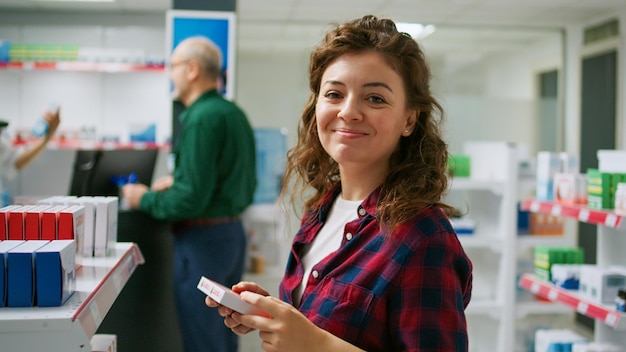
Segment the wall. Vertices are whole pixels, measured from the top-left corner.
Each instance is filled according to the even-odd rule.
[[[536,119],[539,102],[535,98],[535,75],[545,67],[559,67],[561,48],[558,39],[545,42],[532,43],[520,50],[483,58],[458,70],[446,71],[445,63],[432,62],[434,78],[433,90],[446,109],[447,122],[443,130],[452,150],[460,150],[465,140],[505,140],[527,144],[532,154],[539,125]],[[23,72],[0,71],[0,115],[12,121],[12,128],[30,128],[43,109],[52,101],[59,102],[63,108],[63,129],[78,129],[86,125],[95,125],[99,134],[121,133],[126,138],[131,123],[157,121],[159,141],[165,141],[170,135],[170,107],[168,95],[169,87],[167,74],[138,72],[126,74],[67,72]],[[235,99],[246,111],[255,127],[283,127],[288,129],[289,145],[293,145],[299,116],[309,96],[307,80],[308,53],[306,49],[299,51],[266,53],[239,48],[237,56],[237,78]],[[23,14],[14,15],[0,14],[0,36],[19,42],[69,42],[83,45],[113,47],[140,47],[156,55],[165,51],[164,34],[165,16],[156,14],[132,15],[87,15],[63,14],[50,18],[42,14]]]
[[[62,111],[61,131],[77,132],[86,127],[94,127],[98,135],[119,135],[122,141],[128,140],[131,125],[157,122],[158,142],[164,142],[170,135],[170,111],[168,78],[165,72],[134,72],[128,73],[0,70],[0,117],[10,120],[9,132],[14,133],[19,129],[29,131],[43,111],[52,103],[60,104]],[[165,56],[164,29],[165,15],[113,15],[65,14],[55,15],[53,19],[41,14],[16,13],[12,15],[3,12],[0,16],[0,37],[14,43],[41,44],[72,44],[84,47],[94,47],[128,49],[141,49],[149,59],[163,61]]]

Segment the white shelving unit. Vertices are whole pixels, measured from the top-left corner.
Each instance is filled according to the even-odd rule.
[[[82,267],[77,270],[76,291],[63,306],[57,307],[9,308],[0,308],[0,351],[21,352],[44,351],[53,352],[91,351],[90,340],[124,286],[138,265],[143,264],[144,259],[138,247],[132,243],[117,243],[113,254],[109,257],[97,258],[84,258]]]
[[[470,156],[471,169],[469,178],[453,178],[446,201],[455,206],[476,222],[475,234],[469,235],[459,235],[462,245],[470,257],[474,266],[474,281],[472,299],[466,311],[468,323],[470,351],[525,351],[523,336],[529,319],[535,314],[568,314],[568,310],[561,305],[550,302],[518,300],[517,292],[518,258],[536,246],[553,244],[564,245],[574,240],[564,236],[517,236],[517,207],[520,190],[520,182],[518,152],[515,145],[505,142],[469,142],[464,145],[463,153]]]
[[[523,208],[535,212],[555,215],[591,224],[597,225],[597,265],[604,266],[615,265],[626,266],[626,222],[625,216],[610,211],[590,209],[585,206],[533,200],[528,200],[523,203]],[[595,319],[594,338],[596,342],[608,342],[626,347],[626,314],[616,311],[613,306],[604,305],[580,296],[574,291],[565,290],[543,281],[538,280],[532,274],[522,276],[519,285],[540,297],[563,304],[571,310]]]
[[[459,235],[460,240],[474,266],[472,299],[466,311],[469,337],[469,350],[477,352],[486,351],[514,351],[515,287],[515,242],[517,234],[517,158],[515,147],[505,142],[471,142],[464,145],[464,153],[470,156],[471,169],[469,178],[454,178],[450,180],[451,187],[445,201],[454,206],[477,223],[474,235]]]

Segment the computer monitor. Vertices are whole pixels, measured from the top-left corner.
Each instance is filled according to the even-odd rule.
[[[158,153],[158,149],[129,149],[107,150],[80,150],[76,151],[71,182],[69,189],[69,195],[82,196],[119,196],[118,186],[113,179],[123,176],[127,177],[132,173],[137,174],[137,182],[149,185],[151,184],[156,161]]]

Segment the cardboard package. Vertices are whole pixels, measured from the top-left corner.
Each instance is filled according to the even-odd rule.
[[[57,240],[76,240],[76,266],[82,266],[83,250],[83,244],[85,228],[85,207],[81,205],[72,205],[58,211],[57,234]]]
[[[0,242],[0,307],[5,307],[7,302],[6,303],[7,281],[7,255],[8,251],[25,242],[23,241],[13,241],[8,240]]]
[[[36,304],[35,297],[35,251],[50,242],[49,241],[37,240],[27,241],[11,249],[7,253],[7,307],[31,307]]]
[[[41,223],[42,211],[50,207],[49,205],[38,205],[30,208],[25,211],[24,216],[24,240],[41,240]]]
[[[0,208],[0,240],[4,241],[8,239],[8,225],[10,213],[10,211],[20,206],[18,205],[11,205]]]
[[[41,307],[48,307],[61,306],[75,292],[76,286],[76,240],[55,240],[36,250],[35,255],[36,291],[37,305]]]
[[[94,245],[94,256],[97,257],[109,256],[117,241],[118,209],[118,197],[95,197],[97,202],[96,209],[95,238]]]

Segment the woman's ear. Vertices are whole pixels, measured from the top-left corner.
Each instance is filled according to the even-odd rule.
[[[402,136],[406,137],[410,136],[413,132],[415,128],[417,120],[417,116],[419,115],[419,111],[415,110],[411,110],[410,112],[409,110],[409,115],[407,117],[405,128],[402,133]]]

